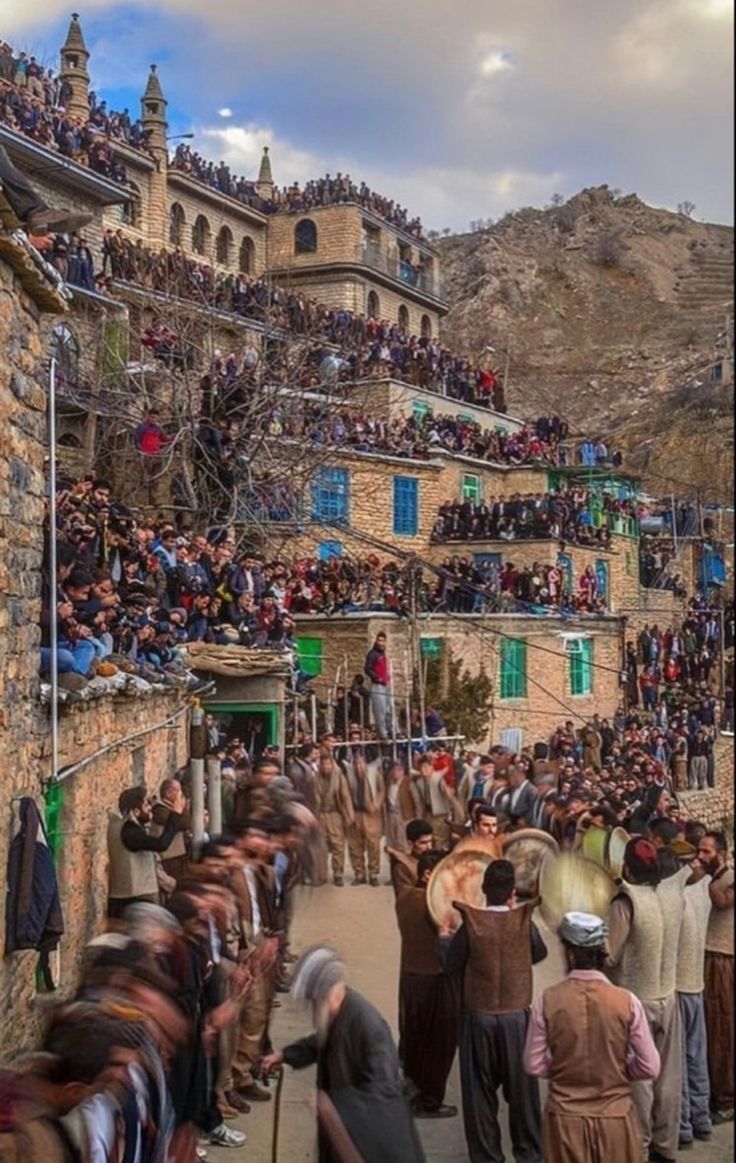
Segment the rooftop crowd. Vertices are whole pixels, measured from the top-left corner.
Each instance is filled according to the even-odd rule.
[[[550,538],[584,546],[608,546],[613,532],[627,532],[635,526],[636,502],[621,499],[608,492],[589,489],[584,486],[573,486],[567,489],[548,493],[518,494],[508,499],[489,498],[487,502],[449,501],[441,505],[431,538],[437,542],[475,540],[497,540],[510,541],[534,538]]]
[[[111,139],[121,141],[136,149],[147,151],[146,132],[139,121],[132,119],[127,108],[121,112],[109,111],[106,100],[99,101],[94,91],[89,94],[90,107],[87,119],[68,115],[66,107],[71,93],[51,69],[43,67],[35,58],[23,52],[16,54],[8,44],[0,41],[0,121],[6,126],[115,181],[125,184],[127,177],[124,165],[115,157],[109,143]]]
[[[419,239],[423,239],[423,228],[419,218],[410,219],[408,211],[397,203],[373,191],[363,181],[358,186],[350,177],[339,173],[333,176],[328,174],[319,179],[306,182],[302,189],[296,182],[275,192],[274,202],[277,210],[298,213],[307,212],[313,209],[344,203],[356,203],[393,226]]]
[[[575,579],[565,566],[535,562],[530,566],[519,566],[509,559],[498,565],[492,562],[476,563],[468,557],[454,555],[441,561],[435,608],[453,613],[549,613],[601,615],[607,613],[608,597],[600,591],[600,582],[593,567],[587,567]]]

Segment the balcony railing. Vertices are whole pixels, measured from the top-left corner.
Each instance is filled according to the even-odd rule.
[[[367,265],[390,276],[395,279],[436,298],[440,298],[441,292],[439,281],[433,275],[422,271],[409,262],[400,259],[395,256],[387,255],[377,247],[369,244],[363,247],[362,256],[362,261]]]

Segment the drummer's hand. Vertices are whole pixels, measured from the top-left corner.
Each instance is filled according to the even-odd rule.
[[[449,924],[445,924],[438,928],[438,934],[440,938],[444,938],[451,937],[453,934],[452,930]]]
[[[260,1061],[260,1066],[263,1073],[266,1074],[270,1073],[283,1065],[284,1058],[282,1051],[275,1051],[264,1056]]]

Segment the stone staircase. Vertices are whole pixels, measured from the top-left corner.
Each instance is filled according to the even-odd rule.
[[[675,287],[679,319],[672,321],[666,329],[668,337],[687,345],[714,347],[717,335],[725,330],[728,316],[733,313],[734,292],[733,288],[734,270],[734,256],[733,241],[723,241],[695,247],[689,262],[678,269]]]

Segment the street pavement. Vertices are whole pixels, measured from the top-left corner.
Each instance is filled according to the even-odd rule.
[[[391,888],[350,887],[341,888],[299,889],[292,935],[293,948],[297,953],[314,944],[327,944],[337,949],[347,964],[351,984],[378,1008],[396,1031],[399,947]],[[294,1073],[286,1067],[282,1089],[278,1155],[273,1157],[274,1102],[254,1104],[251,1114],[228,1125],[247,1131],[248,1140],[243,1150],[208,1147],[208,1158],[216,1163],[251,1160],[255,1163],[316,1163],[316,1144],[313,1069]],[[468,1163],[461,1114],[456,1119],[419,1121],[419,1128],[428,1163]],[[286,995],[278,995],[282,1004],[276,1009],[272,1022],[272,1039],[276,1049],[311,1031],[309,1008],[294,1002]],[[684,1163],[729,1163],[733,1158],[733,1124],[717,1127],[709,1143],[698,1143],[677,1156]],[[563,977],[563,960],[559,943],[539,919],[540,928],[550,954],[534,971],[536,992]],[[447,1102],[461,1106],[457,1058],[448,1087]],[[512,1160],[509,1138],[504,1116],[504,1137],[507,1160]]]

